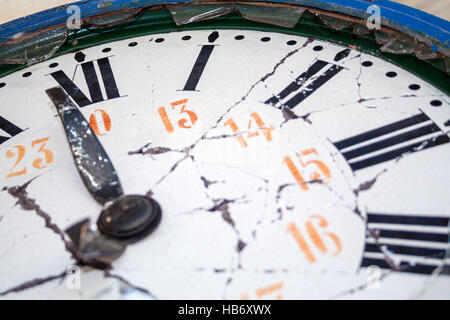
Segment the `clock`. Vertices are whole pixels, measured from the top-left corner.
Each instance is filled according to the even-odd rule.
[[[76,2],[73,6],[56,8],[0,26],[0,235],[0,295],[6,299],[135,299],[269,299],[450,298],[449,243],[450,120],[448,22],[390,1],[296,1],[206,2],[122,1]],[[72,30],[66,22],[79,10],[81,26]]]

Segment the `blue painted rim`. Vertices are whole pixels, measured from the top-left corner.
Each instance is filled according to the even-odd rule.
[[[366,11],[371,4],[380,7],[382,25],[395,29],[427,43],[434,50],[450,56],[450,22],[413,8],[386,0],[270,0],[256,0],[260,2],[294,4],[316,8],[350,15],[359,18],[366,19],[369,15]],[[69,4],[41,12],[0,25],[0,44],[11,39],[17,34],[26,35],[47,28],[65,24],[70,14],[66,12]],[[119,10],[139,8],[153,5],[176,4],[191,3],[190,0],[88,0],[71,3],[80,7],[82,19]]]

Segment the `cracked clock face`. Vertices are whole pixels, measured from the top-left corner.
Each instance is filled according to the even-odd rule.
[[[238,30],[205,30],[157,34],[114,42],[67,54],[0,79],[0,185],[0,290],[5,298],[92,298],[118,281],[153,297],[190,299],[409,298],[418,296],[449,298],[449,217],[450,101],[447,95],[407,71],[376,57],[326,41],[279,33]],[[154,234],[128,248],[107,273],[78,265],[79,286],[70,285],[66,270],[75,264],[64,229],[87,216],[95,221],[101,209],[86,189],[76,169],[60,120],[44,90],[59,84],[81,110],[114,163],[126,194],[149,194],[160,203],[164,216]]]

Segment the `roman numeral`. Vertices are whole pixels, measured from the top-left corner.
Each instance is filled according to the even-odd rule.
[[[264,103],[274,106],[281,102],[282,105],[291,108],[291,109],[295,107],[307,98],[340,72],[344,68],[340,66],[326,62],[327,61],[318,60],[311,65],[308,69],[299,76],[277,95],[270,98]],[[349,55],[351,51],[350,49],[345,49],[337,54],[334,59],[336,63]],[[323,73],[318,76],[305,87],[304,84],[310,79],[321,71],[328,66],[329,66]]]
[[[198,56],[196,61],[185,85],[182,91],[195,91],[201,76],[212,53],[214,48],[217,45],[203,45]],[[219,32],[215,31],[208,36],[208,43],[214,43],[219,36]]]
[[[431,274],[436,268],[444,263],[443,274],[450,274],[449,270],[450,261],[446,254],[449,243],[449,234],[448,230],[449,218],[443,217],[409,216],[388,214],[368,213],[368,227],[373,233],[366,233],[366,242],[361,267],[366,267],[374,265],[384,269],[390,269],[391,267],[384,258],[386,253],[394,260],[399,261],[400,271],[422,274]],[[377,238],[377,241],[373,238],[374,234]]]
[[[87,97],[64,72],[60,70],[50,74],[76,103],[80,107],[84,107],[105,100],[100,87],[99,79],[94,67],[94,60],[80,64],[88,87],[90,99]],[[101,58],[96,61],[99,68],[101,77],[105,88],[107,99],[112,99],[120,97],[112,69],[108,58]]]
[[[425,114],[422,113],[357,135],[334,143],[348,162],[351,168],[355,171],[379,164],[396,158],[404,154],[418,151],[430,148],[450,142],[449,137],[441,131],[439,127],[430,120]],[[422,137],[430,135],[430,137],[423,139]]]
[[[6,141],[12,137],[19,134],[20,133],[24,131],[6,119],[0,116],[0,129],[1,129],[10,135],[10,137],[0,136],[0,144],[4,143]]]

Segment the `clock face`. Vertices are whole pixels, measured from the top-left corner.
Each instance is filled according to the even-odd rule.
[[[0,177],[2,188],[0,195],[0,289],[7,298],[92,298],[111,287],[119,278],[159,298],[219,299],[376,298],[450,297],[448,270],[449,226],[450,101],[447,95],[407,71],[371,55],[325,41],[279,33],[241,30],[205,30],[155,34],[105,44],[62,56],[28,68],[0,79]],[[79,268],[80,286],[71,288],[62,276],[67,268],[76,263],[67,249],[69,241],[62,230],[86,217],[96,220],[101,208],[88,192],[77,171],[56,109],[44,90],[61,85],[84,115],[114,164],[126,194],[149,194],[161,205],[163,216],[160,225],[150,236],[131,246],[112,266],[109,276],[87,267]],[[34,279],[43,283],[26,290]],[[7,290],[22,285],[15,294]]]

